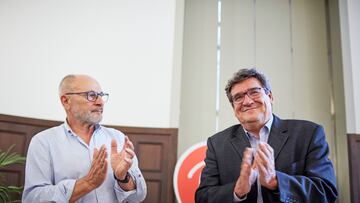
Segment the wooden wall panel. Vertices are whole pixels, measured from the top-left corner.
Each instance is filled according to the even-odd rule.
[[[148,193],[152,195],[148,196],[147,197],[145,201],[150,203],[163,202],[165,201],[161,201],[161,181],[148,179],[147,182],[148,189]]]
[[[175,198],[173,188],[173,173],[177,158],[177,129],[139,128],[134,128],[111,126],[109,126],[120,130],[126,134],[134,144],[136,154],[139,160],[139,166],[147,182],[148,189],[149,189],[147,197],[144,202],[150,203],[161,202],[171,203],[175,201]]]
[[[0,114],[0,149],[5,152],[10,146],[15,145],[12,151],[17,153],[23,156],[26,156],[27,150],[32,136],[41,131],[50,127],[60,124],[60,122],[57,122],[41,120],[22,118],[24,117],[9,116]],[[13,165],[0,170],[0,172],[3,178],[2,183],[9,185],[13,185],[20,186],[24,184],[24,179],[25,165]],[[17,195],[13,195],[13,197],[18,199],[21,198]]]
[[[175,202],[172,184],[174,170],[177,158],[177,136],[178,130],[173,128],[145,128],[118,126],[108,126],[119,130],[126,134],[134,144],[135,150],[139,160],[139,166],[145,178],[148,189],[148,193],[144,202],[149,203],[166,202]],[[0,114],[0,149],[4,151],[8,149],[11,145],[15,144],[13,151],[25,156],[27,152],[28,146],[32,137],[39,132],[54,126],[60,125],[63,122],[27,118]],[[0,170],[0,172],[4,177],[4,183],[10,185],[15,185],[20,186],[24,184],[24,165],[16,165]]]
[[[138,145],[139,157],[138,155],[139,163],[141,163],[142,168],[144,171],[148,171],[161,172],[162,167],[161,162],[162,156],[164,152],[162,143],[143,143],[139,142]]]
[[[351,197],[351,202],[354,203],[360,203],[360,192],[359,194],[360,188],[360,170],[359,172],[360,166],[360,134],[349,134],[348,137],[348,145],[350,172],[350,177]]]

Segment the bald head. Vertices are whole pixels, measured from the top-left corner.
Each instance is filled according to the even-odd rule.
[[[65,94],[70,92],[74,92],[83,91],[82,89],[90,83],[100,87],[99,83],[93,78],[87,75],[79,75],[71,74],[66,76],[61,80],[61,81],[59,85],[59,95],[60,97]],[[88,90],[83,90],[86,91]]]

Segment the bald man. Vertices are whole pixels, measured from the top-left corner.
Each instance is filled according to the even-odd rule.
[[[67,116],[65,121],[62,125],[54,127],[39,133],[33,137],[29,146],[26,163],[25,184],[22,200],[24,203],[41,202],[84,202],[88,203],[99,202],[140,202],[144,200],[146,195],[146,184],[138,165],[132,142],[120,131],[102,126],[98,123],[102,120],[102,114],[109,95],[103,92],[98,82],[92,77],[85,75],[69,75],[64,77],[59,86],[59,96]]]

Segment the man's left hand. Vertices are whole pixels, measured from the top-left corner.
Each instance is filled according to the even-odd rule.
[[[258,170],[259,174],[258,174],[260,182],[261,185],[271,190],[275,190],[278,189],[278,185],[275,168],[274,158],[274,154],[273,150],[271,146],[264,142],[260,142],[257,149],[255,158],[254,163]]]
[[[111,145],[111,165],[115,176],[119,179],[125,179],[127,173],[131,166],[132,166],[133,160],[132,160],[135,155],[134,151],[134,147],[132,143],[126,135],[125,138],[125,142],[123,148],[119,153],[117,150],[117,143],[115,139],[112,140]]]

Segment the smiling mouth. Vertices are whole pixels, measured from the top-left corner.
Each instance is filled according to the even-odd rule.
[[[252,110],[257,109],[257,107],[253,107],[251,108],[247,108],[243,110],[242,111],[242,112],[246,112]]]

